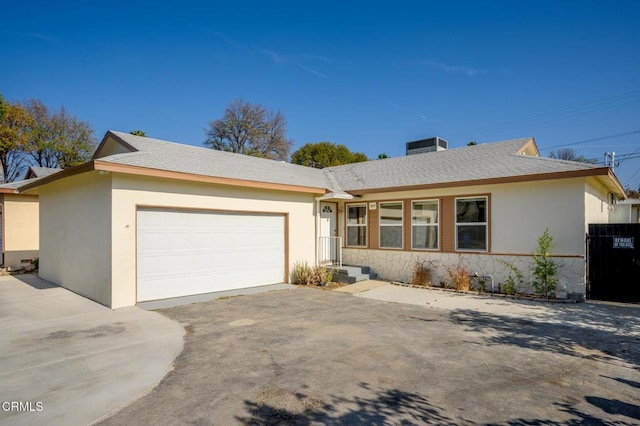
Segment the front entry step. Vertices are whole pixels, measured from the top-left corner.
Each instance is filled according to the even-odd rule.
[[[343,266],[336,268],[326,268],[333,271],[333,281],[338,282],[352,284],[357,282],[364,281],[377,278],[377,274],[373,273],[368,266],[343,265]]]

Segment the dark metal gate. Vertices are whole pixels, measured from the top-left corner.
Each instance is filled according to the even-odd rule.
[[[588,267],[587,298],[601,300],[640,303],[640,224],[629,223],[627,224],[589,224],[587,239],[587,259]]]

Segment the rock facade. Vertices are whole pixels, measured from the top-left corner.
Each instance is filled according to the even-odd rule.
[[[523,284],[519,289],[519,293],[528,294],[535,294],[531,283],[535,277],[532,272],[534,263],[532,256],[514,256],[465,253],[464,254],[452,253],[392,251],[386,250],[354,249],[344,248],[343,253],[343,263],[350,265],[368,266],[382,279],[410,283],[414,268],[417,263],[426,263],[431,262],[432,270],[431,278],[433,286],[444,286],[449,280],[447,268],[461,266],[468,268],[471,274],[493,277],[494,292],[502,292],[503,284],[511,271],[503,262],[513,265],[523,274]],[[586,293],[585,276],[585,259],[578,257],[559,257],[554,259],[558,267],[558,283],[556,289],[556,298],[569,298],[583,299]],[[491,291],[490,282],[486,282],[487,291]]]

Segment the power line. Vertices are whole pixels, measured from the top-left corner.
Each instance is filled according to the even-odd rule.
[[[563,108],[549,112],[537,114],[529,118],[513,120],[476,130],[458,132],[450,136],[454,137],[477,136],[478,133],[490,133],[516,126],[521,127],[526,124],[541,124],[551,121],[570,117],[579,114],[589,113],[599,109],[624,105],[640,101],[640,89],[626,93],[607,97]]]
[[[640,130],[636,130],[634,131],[606,136],[585,140],[577,142],[568,143],[560,145],[544,148],[540,148],[541,150],[545,150],[559,148],[581,144],[609,139],[636,134],[640,133]]]

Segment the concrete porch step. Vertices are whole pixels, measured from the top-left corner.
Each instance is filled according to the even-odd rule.
[[[326,268],[333,271],[333,281],[351,284],[358,282],[377,278],[377,274],[373,273],[368,266],[344,265],[337,268],[330,267]]]

